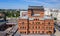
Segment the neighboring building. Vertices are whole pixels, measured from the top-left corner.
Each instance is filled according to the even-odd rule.
[[[46,8],[44,9],[45,11],[45,15],[52,16],[53,18],[57,18],[57,20],[60,20],[60,10],[58,9],[52,9]]]
[[[54,17],[57,17],[59,10],[55,9],[51,9],[45,8],[45,14],[46,12],[45,16],[46,15],[52,16],[51,15]]]
[[[4,12],[0,12],[0,20],[2,20],[6,21],[6,14]]]
[[[57,16],[57,20],[59,20],[60,22],[60,9]]]
[[[4,12],[0,12],[0,36],[6,36],[6,32],[3,32],[7,29],[6,22],[6,16],[5,18],[6,14],[5,16]]]
[[[44,13],[44,7],[42,6],[29,6],[28,11],[21,11],[20,14],[20,18],[18,20],[18,30],[20,33],[21,34],[54,34],[54,22],[53,18],[49,16],[45,16]]]
[[[5,18],[6,15],[2,12],[0,12],[0,30],[4,31],[3,30],[5,29],[6,23],[6,16]]]

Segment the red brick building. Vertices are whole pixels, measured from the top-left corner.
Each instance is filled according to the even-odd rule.
[[[18,20],[18,31],[22,34],[54,34],[54,22],[53,18],[49,16],[45,16],[44,13],[44,7],[42,6],[29,6],[28,11],[21,11],[20,14],[20,18]]]

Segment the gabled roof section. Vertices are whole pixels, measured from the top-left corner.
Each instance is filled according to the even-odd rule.
[[[37,9],[44,10],[44,7],[42,6],[29,6],[28,9]]]

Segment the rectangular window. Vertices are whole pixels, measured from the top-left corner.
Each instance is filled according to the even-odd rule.
[[[26,34],[26,32],[22,31],[23,32],[19,32],[22,34]]]
[[[34,24],[34,22],[31,23]]]
[[[34,31],[31,32],[34,34]]]
[[[37,34],[37,31],[34,32]]]
[[[34,26],[31,28],[34,29]]]
[[[36,28],[37,30],[37,25]]]
[[[44,34],[44,31],[42,31],[42,34]]]
[[[37,28],[40,29],[40,26]]]
[[[30,31],[27,32],[30,33]]]
[[[50,25],[50,22],[47,24]]]
[[[40,31],[37,32],[40,33]]]
[[[26,27],[20,27],[20,29],[26,29]]]

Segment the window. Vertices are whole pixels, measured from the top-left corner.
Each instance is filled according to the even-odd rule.
[[[26,34],[26,32],[19,32],[22,34]]]
[[[34,28],[39,29],[40,29],[40,26],[37,26]]]
[[[30,31],[27,32],[30,33]]]
[[[47,24],[50,25],[50,22]]]
[[[24,22],[21,23],[24,24]]]
[[[26,29],[26,27],[20,27],[20,29]]]
[[[53,28],[51,27],[46,27],[47,30],[51,30]]]
[[[23,33],[21,32],[20,32],[21,34]]]
[[[22,27],[19,28],[22,29]]]
[[[37,19],[36,18],[36,20],[37,20]]]
[[[27,28],[25,27],[24,27],[25,29]]]
[[[40,31],[37,32],[40,33]]]
[[[21,28],[24,29],[24,27]]]
[[[45,28],[48,30],[48,27]]]
[[[44,24],[43,22],[42,24]]]
[[[38,31],[34,32],[37,33],[37,32]]]
[[[41,28],[44,29],[44,26]]]
[[[44,31],[42,31],[42,34],[44,34]]]
[[[36,24],[40,24],[40,22],[36,22]]]
[[[49,29],[52,29],[52,27],[49,27]]]
[[[38,19],[33,19],[36,20],[40,20]]]
[[[34,22],[31,23],[34,24]]]
[[[25,32],[24,32],[25,34],[27,33]]]
[[[40,26],[37,28],[40,29]]]
[[[27,12],[23,12],[22,15],[23,16],[27,16]]]
[[[35,28],[37,29],[37,25]]]
[[[34,29],[34,26],[32,26],[28,28],[32,29],[30,30]]]
[[[34,29],[34,26],[31,28]]]
[[[31,32],[34,33],[34,31]]]

